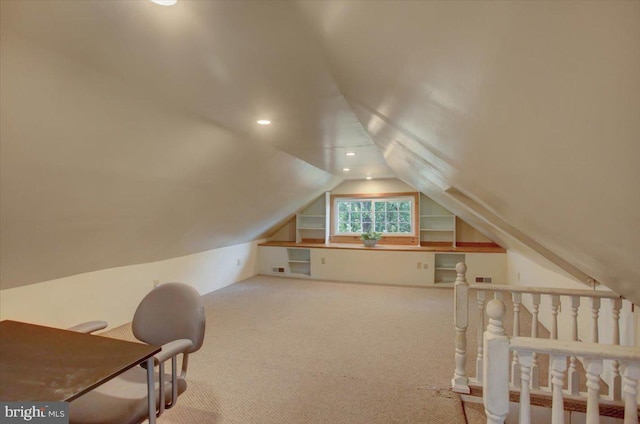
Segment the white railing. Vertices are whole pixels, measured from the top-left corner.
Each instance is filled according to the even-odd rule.
[[[572,350],[565,353],[569,359],[567,393],[573,396],[588,396],[595,384],[593,380],[599,364],[602,369],[603,358],[611,363],[608,400],[618,401],[622,399],[623,377],[621,373],[621,359],[613,352],[617,349],[640,353],[636,348],[620,347],[620,311],[623,299],[615,293],[604,291],[581,290],[478,284],[469,285],[466,281],[466,264],[458,263],[456,269],[454,316],[456,333],[455,340],[455,369],[452,384],[454,392],[470,393],[469,383],[482,385],[487,375],[492,375],[492,381],[505,381],[504,390],[521,388],[528,393],[529,389],[540,390],[538,359],[540,353],[551,354],[537,348],[526,351],[518,348],[513,348],[510,355],[509,349],[501,353],[505,358],[494,359],[487,364],[488,348],[485,339],[485,316],[488,312],[488,292],[492,292],[495,302],[491,301],[495,309],[497,301],[505,309],[503,301],[506,291],[513,302],[513,340],[520,340],[520,317],[523,295],[531,297],[531,311],[532,317],[531,338],[542,343],[570,343],[566,346],[593,344],[608,353],[604,357],[601,353],[594,357],[600,361],[594,362],[591,356],[580,355]],[[475,360],[475,378],[467,376],[467,331],[469,319],[469,289],[475,289],[478,315],[472,318],[478,323],[477,334],[477,352]],[[598,325],[602,298],[611,301],[611,345],[599,345]],[[590,305],[591,321],[591,343],[578,343],[578,308],[584,300]],[[558,342],[558,316],[560,312],[561,296],[568,297],[570,308],[570,342]],[[550,339],[538,339],[539,310],[542,296],[549,297],[551,306]],[[562,360],[550,360],[548,393],[552,393],[558,381]],[[489,346],[493,343],[493,338],[509,338],[503,330],[502,313],[500,322],[490,322],[486,332],[490,335]],[[578,358],[583,360],[586,370],[588,393],[580,393]],[[626,370],[630,372],[628,379],[633,379],[634,368],[625,363]],[[601,369],[597,378],[599,386]],[[508,394],[506,405],[508,409]],[[589,374],[591,366],[591,380]]]
[[[534,354],[550,354],[550,385],[552,397],[551,424],[564,424],[564,380],[568,357],[574,356],[582,359],[586,369],[587,385],[586,404],[586,424],[599,424],[600,387],[601,375],[603,371],[603,360],[615,360],[622,370],[622,383],[624,398],[624,424],[638,424],[637,398],[640,375],[640,349],[628,346],[619,346],[526,337],[507,337],[502,325],[506,308],[501,300],[494,299],[488,302],[486,309],[490,320],[487,330],[484,334],[484,349],[483,368],[487,377],[483,387],[483,399],[488,423],[494,424],[504,423],[509,410],[509,367],[508,362],[510,351],[518,354],[521,373],[519,424],[531,424],[530,391],[530,378]]]

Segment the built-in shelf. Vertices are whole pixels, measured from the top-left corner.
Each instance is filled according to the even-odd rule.
[[[319,197],[310,205],[301,212],[296,215],[296,243],[304,242],[325,243],[327,240],[327,210],[326,195]]]
[[[455,282],[456,276],[456,264],[460,262],[465,262],[465,254],[451,253],[435,253],[434,280],[436,284],[447,283],[451,283]]]
[[[492,248],[485,247],[475,248],[466,246],[458,247],[455,251],[449,246],[440,247],[438,251],[432,246],[382,245],[372,248],[367,248],[360,244],[329,244],[297,243],[291,241],[260,243],[258,249],[258,272],[262,275],[329,281],[342,281],[425,286],[452,287],[457,277],[455,267],[458,262],[463,261],[467,267],[467,276],[469,283],[474,282],[479,277],[490,277],[494,283],[504,281],[507,267],[505,250],[496,246]]]
[[[456,216],[433,200],[421,193],[420,198],[420,243],[451,243],[452,247],[456,247]]]
[[[311,275],[310,258],[310,249],[298,248],[287,248],[288,263],[289,267],[289,272],[293,274],[301,274],[309,276]]]
[[[316,229],[325,230],[325,215],[308,215],[298,214],[298,229]]]

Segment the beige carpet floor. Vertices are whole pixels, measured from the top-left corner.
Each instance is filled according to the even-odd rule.
[[[273,424],[300,423],[336,424],[443,423],[465,423],[465,411],[458,396],[449,390],[454,365],[453,294],[452,289],[412,288],[325,282],[257,276],[204,296],[207,315],[207,330],[203,348],[190,358],[188,388],[174,409],[166,411],[158,423]],[[104,333],[108,336],[128,339],[132,337],[129,325]],[[484,418],[480,410],[471,408],[469,422],[482,422]]]

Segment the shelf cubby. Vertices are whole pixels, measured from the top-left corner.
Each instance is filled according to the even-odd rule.
[[[296,215],[296,243],[304,242],[323,243],[327,240],[327,211],[326,194],[319,197],[310,205],[301,212]]]
[[[420,240],[422,244],[437,243],[450,243],[455,248],[456,232],[456,216],[433,200],[421,193],[420,198]]]
[[[309,276],[311,275],[310,258],[310,249],[296,248],[287,248],[288,263],[289,267],[289,272],[293,274],[301,274]]]
[[[434,277],[434,281],[436,284],[441,283],[454,283],[457,276],[455,267],[458,262],[465,262],[465,254],[451,253],[436,253],[435,256]]]

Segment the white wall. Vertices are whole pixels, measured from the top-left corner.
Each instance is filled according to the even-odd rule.
[[[64,328],[89,320],[106,320],[112,328],[130,322],[140,300],[153,288],[154,280],[164,283],[177,281],[186,283],[196,288],[201,295],[214,291],[257,274],[257,244],[261,241],[254,241],[186,256],[155,262],[96,271],[0,291],[0,320],[8,319]]]
[[[359,194],[384,193],[418,192],[417,189],[397,179],[373,179],[371,180],[345,180],[331,191],[331,194]]]
[[[296,221],[295,216],[285,223],[283,227],[276,231],[273,235],[269,237],[269,241],[296,241]]]
[[[458,217],[456,219],[456,240],[464,242],[485,243],[489,243],[493,241],[479,232],[473,227]]]

